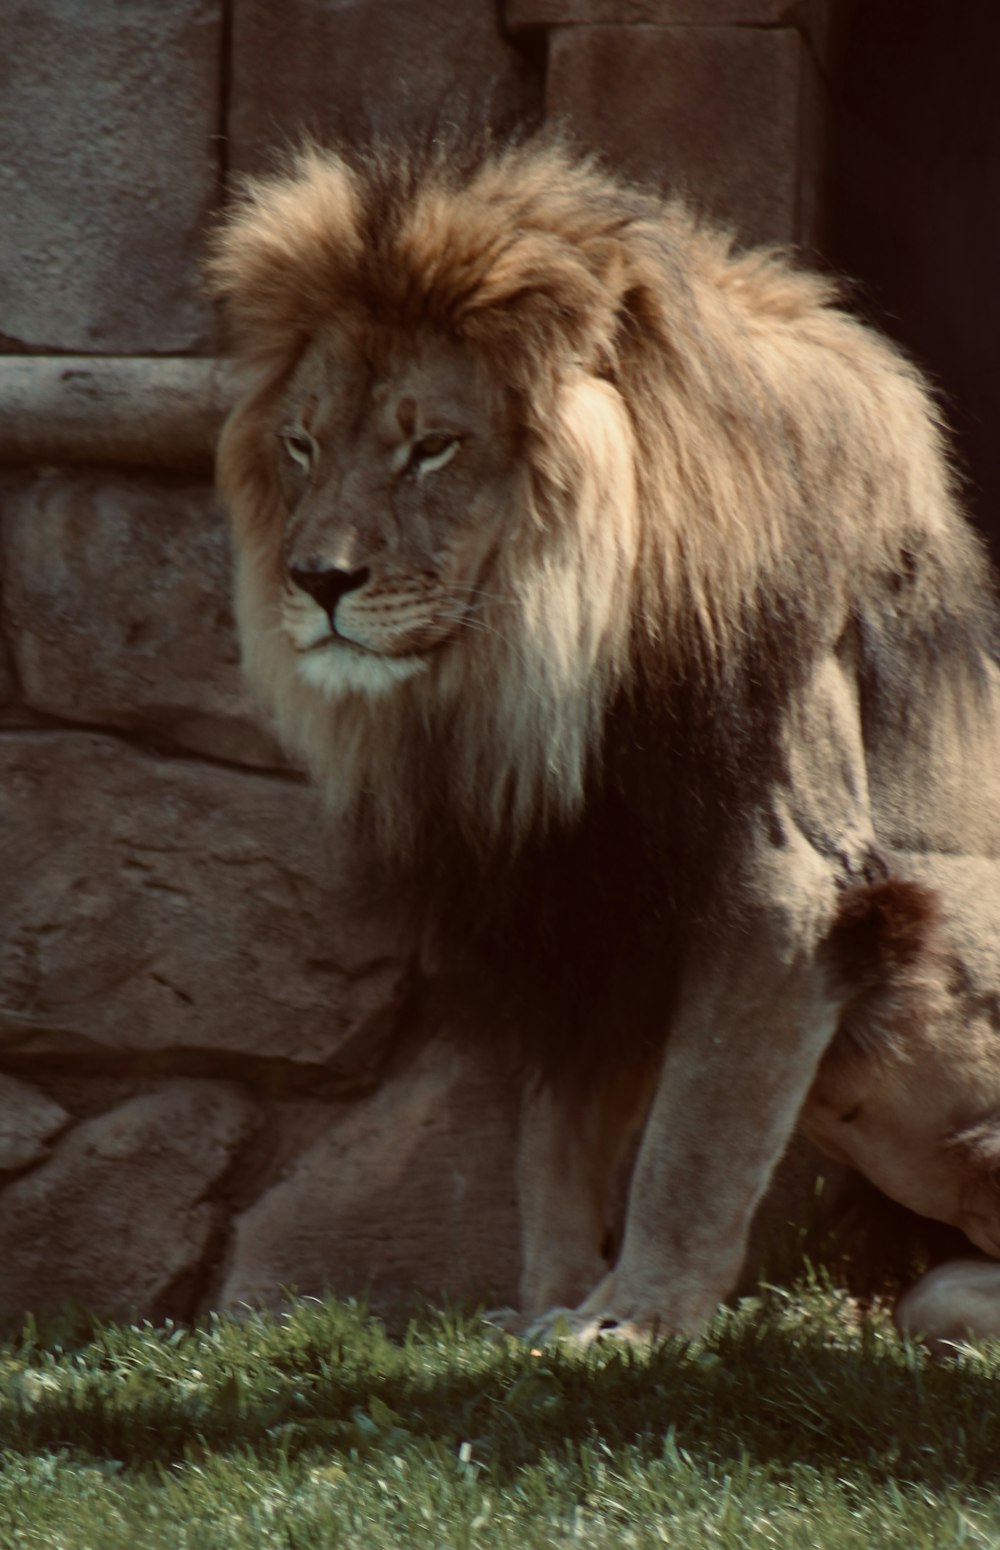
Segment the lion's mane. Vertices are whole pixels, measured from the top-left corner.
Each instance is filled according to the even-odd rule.
[[[728,812],[755,780],[774,778],[776,709],[794,694],[799,671],[850,619],[875,674],[892,630],[977,632],[979,550],[954,520],[952,494],[932,407],[917,374],[892,347],[837,308],[830,283],[769,252],[738,253],[726,235],[702,225],[683,207],[637,191],[557,145],[532,143],[487,154],[459,171],[448,157],[301,151],[285,174],[252,182],[218,234],[211,270],[252,385],[223,436],[219,467],[237,532],[239,614],[248,669],[274,710],[282,736],[312,770],[335,810],[370,804],[388,848],[404,849],[420,826],[430,780],[401,779],[418,762],[434,771],[466,833],[493,846],[581,816],[616,750],[669,741],[675,750],[660,773],[673,782],[678,824],[705,807],[706,772],[729,783],[713,806]],[[274,469],[274,402],[310,336],[340,321],[365,332],[373,360],[421,327],[465,341],[509,403],[521,433],[520,497],[493,565],[478,628],[384,698],[349,692],[332,702],[301,682],[276,622],[282,506]],[[950,550],[948,571],[923,559],[939,541]],[[700,790],[685,806],[678,784]]]
[[[238,621],[246,666],[288,746],[310,770],[333,809],[369,826],[431,920],[486,1038],[507,1022],[522,1066],[551,1079],[536,1090],[592,1104],[598,1128],[523,1151],[527,1305],[580,1299],[581,1266],[603,1277],[579,1310],[584,1320],[695,1330],[730,1286],[745,1226],[801,1104],[821,1038],[858,1059],[882,1024],[928,1017],[927,976],[913,968],[940,889],[908,893],[906,856],[974,858],[993,888],[1000,838],[996,785],[1000,688],[991,581],[979,542],[960,517],[933,403],[916,371],[890,344],[841,311],[832,285],[771,251],[744,253],[682,206],[636,190],[557,143],[537,141],[476,155],[302,151],[279,176],[251,181],[218,232],[211,268],[248,382],[220,443],[220,472],[236,535]],[[370,591],[380,609],[464,531],[477,608],[425,650],[351,652],[345,632],[308,680],[287,621],[320,576]],[[461,480],[438,485],[431,541],[419,505],[392,504],[400,485],[372,412],[376,395],[443,367],[478,401]],[[377,462],[391,521],[364,550],[295,551],[295,521],[352,525],[344,471],[364,455]],[[643,1130],[619,1262],[607,1277],[590,1206],[617,1131]],[[279,459],[291,425],[313,412],[326,445],[306,494]],[[340,392],[320,415],[315,398],[347,359]],[[946,1036],[964,1040],[968,1009],[957,994]],[[879,952],[903,966],[888,987]],[[864,902],[837,920],[837,898]],[[723,1115],[726,1136],[703,1134]]]

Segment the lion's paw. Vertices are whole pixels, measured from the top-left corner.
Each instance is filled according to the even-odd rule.
[[[553,1307],[540,1314],[530,1314],[508,1307],[488,1309],[481,1316],[488,1334],[512,1336],[529,1345],[549,1344],[557,1340],[574,1339],[577,1326],[590,1321],[582,1319],[576,1311],[567,1307]]]
[[[478,1314],[487,1336],[497,1338],[503,1335],[521,1337],[527,1321],[525,1315],[513,1307],[504,1306],[487,1309]]]
[[[583,1348],[607,1341],[619,1342],[633,1345],[648,1344],[657,1338],[657,1328],[637,1321],[621,1320],[612,1315],[599,1316],[564,1307],[552,1307],[541,1314],[530,1316],[516,1313],[512,1310],[495,1310],[484,1317],[490,1326],[518,1338],[532,1348],[561,1343]],[[661,1338],[667,1331],[659,1330]]]

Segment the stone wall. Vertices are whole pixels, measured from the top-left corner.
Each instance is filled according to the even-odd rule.
[[[228,396],[213,319],[197,278],[204,233],[231,173],[256,168],[304,126],[318,135],[422,132],[443,118],[482,116],[498,130],[555,115],[631,172],[690,188],[752,238],[811,240],[814,230],[824,6],[787,10],[783,0],[292,0],[86,0],[40,0],[7,19],[0,204],[4,263],[0,288],[0,1322],[73,1298],[106,1312],[179,1315],[325,1287],[389,1297],[510,1298],[518,1269],[512,1171],[515,1095],[468,1045],[416,967],[413,935],[346,834],[327,832],[310,793],[273,745],[241,683],[228,601],[228,538],[211,492],[211,448]]]

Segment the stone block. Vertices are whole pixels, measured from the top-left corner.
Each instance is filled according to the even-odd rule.
[[[540,118],[542,95],[541,63],[528,61],[501,33],[496,7],[482,0],[285,0],[279,7],[268,0],[244,0],[234,9],[229,163],[235,171],[257,170],[306,131],[327,144],[339,139],[366,140],[376,133],[409,139],[451,125],[485,127],[499,133]]]
[[[274,766],[285,762],[265,731],[240,675],[238,647],[230,607],[230,554],[227,527],[207,485],[179,478],[75,470],[70,473],[47,473],[10,486],[4,504],[4,618],[24,696],[31,709],[66,720],[148,730],[219,757]]]
[[[5,642],[0,637],[0,709],[16,698],[17,687],[11,658]]]
[[[504,14],[507,25],[512,28],[578,24],[723,26],[740,24],[762,26],[788,24],[789,12],[796,8],[787,0],[505,0]]]
[[[802,37],[792,29],[594,26],[557,28],[551,34],[547,102],[549,114],[566,121],[584,144],[598,148],[610,163],[636,179],[687,196],[710,215],[733,226],[741,240],[752,242],[809,241],[813,217],[801,200],[815,159],[815,68]]]
[[[3,481],[0,481],[0,711],[17,698],[18,688],[11,654],[5,632],[5,621],[2,614],[3,574],[2,518],[5,491]]]
[[[838,22],[837,0],[504,0],[504,20],[511,32],[556,26],[605,24],[710,27],[730,26],[761,27],[794,27],[806,37],[820,60],[827,56],[833,31]],[[627,92],[627,83],[622,82],[622,89]]]
[[[212,469],[216,439],[232,397],[225,366],[214,358],[145,358],[0,355],[0,463],[61,464],[121,464]]]
[[[360,1086],[370,1081],[394,1036],[408,982],[409,946],[406,931],[387,905],[366,909],[367,869],[341,833],[326,844],[317,797],[292,781],[144,755],[117,740],[83,733],[0,734],[0,843],[4,859],[0,961],[0,1057],[8,1065],[57,1056],[84,1069],[147,1069],[152,1051],[171,1069],[303,1082]]]
[[[520,1256],[513,1172],[516,1099],[510,1086],[479,1039],[467,1051],[439,1036],[370,1098],[314,1123],[314,1137],[286,1167],[284,1175],[235,1221],[229,1267],[213,1305],[229,1309],[242,1304],[273,1306],[287,1287],[308,1294],[370,1295],[374,1307],[388,1310],[418,1299],[515,1301]],[[298,1112],[285,1121],[300,1135],[308,1124]]]
[[[0,1172],[5,1173],[25,1169],[38,1163],[49,1154],[51,1142],[71,1123],[70,1116],[64,1109],[36,1087],[12,1077],[0,1075]]]
[[[50,1159],[0,1192],[0,1324],[8,1326],[30,1311],[56,1310],[71,1298],[100,1314],[119,1317],[189,1315],[204,1277],[204,1264],[221,1223],[220,1211],[206,1196],[229,1170],[259,1122],[255,1105],[226,1082],[171,1081],[76,1126],[58,1142]]]
[[[106,353],[184,352],[204,348],[212,333],[212,314],[199,287],[198,266],[203,224],[216,194],[222,0],[86,0],[37,0],[4,8],[4,89],[0,114],[4,152],[0,165],[0,246],[5,256],[0,282],[0,337],[20,348]]]

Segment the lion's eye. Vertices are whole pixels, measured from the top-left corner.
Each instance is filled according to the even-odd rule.
[[[317,452],[317,445],[314,439],[304,428],[296,427],[281,433],[281,439],[285,450],[291,459],[301,471],[308,473],[313,465]]]
[[[410,460],[411,465],[420,474],[432,472],[444,466],[459,451],[460,439],[452,434],[442,432],[429,434],[420,438],[413,447]]]

